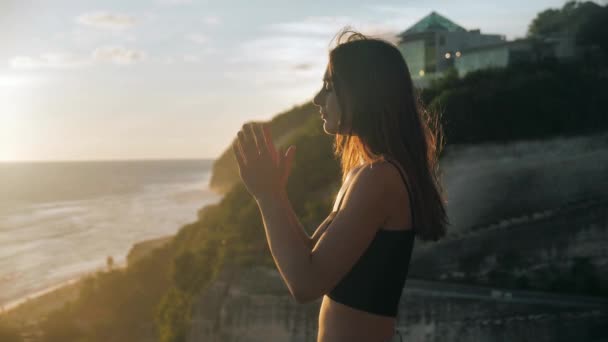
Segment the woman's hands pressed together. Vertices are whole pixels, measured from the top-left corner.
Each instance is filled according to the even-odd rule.
[[[238,133],[238,137],[233,144],[232,147],[239,169],[240,176],[250,194],[257,200],[278,195],[285,191],[288,178],[291,170],[291,166],[295,155],[295,146],[290,146],[284,154],[277,151],[272,139],[268,125],[265,125],[256,123],[244,124],[243,127]]]

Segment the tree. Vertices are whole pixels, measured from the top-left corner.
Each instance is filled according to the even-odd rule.
[[[538,37],[569,32],[576,35],[582,25],[586,23],[596,12],[603,8],[599,5],[589,1],[585,2],[569,1],[560,9],[550,9],[540,12],[530,24],[528,30],[528,37]]]
[[[577,42],[579,45],[596,46],[608,57],[608,25],[605,24],[608,23],[608,4],[597,11],[590,15],[587,21],[582,24],[577,36]]]

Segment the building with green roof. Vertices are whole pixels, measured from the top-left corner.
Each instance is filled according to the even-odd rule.
[[[433,31],[462,32],[466,32],[467,30],[457,24],[433,11],[431,13],[419,21],[411,27],[399,35],[401,37],[417,33]]]
[[[493,34],[482,34],[479,29],[468,30],[434,11],[398,35],[400,40],[398,46],[406,61],[414,82],[418,86],[424,87],[430,80],[439,76],[447,69],[454,65],[454,60],[462,56],[462,50],[488,45],[493,45],[505,42],[507,38],[503,35]]]

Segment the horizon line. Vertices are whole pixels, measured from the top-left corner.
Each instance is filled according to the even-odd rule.
[[[123,158],[121,159],[50,159],[28,160],[0,160],[0,164],[19,163],[47,163],[51,162],[53,163],[86,162],[108,162],[131,161],[188,161],[215,160],[219,158],[133,158],[131,159]]]

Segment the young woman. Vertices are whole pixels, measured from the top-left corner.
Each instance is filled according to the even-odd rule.
[[[310,238],[301,226],[286,195],[285,189],[296,147],[291,145],[285,154],[277,152],[267,128],[260,125],[247,125],[239,132],[233,148],[243,182],[257,202],[263,218],[267,240],[275,263],[290,292],[300,304],[322,299],[319,317],[318,342],[379,342],[399,339],[395,326],[399,303],[416,235],[422,240],[437,240],[445,235],[448,222],[437,172],[441,127],[438,118],[432,119],[416,100],[409,71],[399,49],[384,40],[369,38],[357,32],[343,31],[338,37],[337,46],[331,50],[322,88],[313,99],[323,118],[324,132],[335,136],[335,152],[341,159],[343,185],[339,192],[332,212]]]

